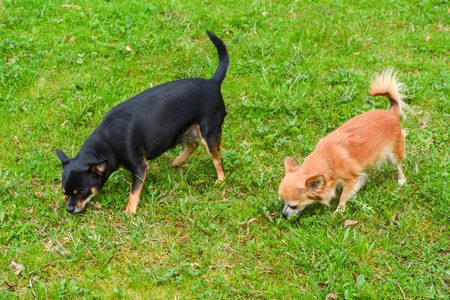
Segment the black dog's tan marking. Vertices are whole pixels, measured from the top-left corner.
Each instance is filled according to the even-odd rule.
[[[204,136],[201,136],[201,140],[203,145],[204,145],[213,161],[218,175],[218,179],[216,183],[225,179],[225,175],[223,169],[223,161],[222,157],[220,153],[221,135],[222,134],[218,134],[218,135],[211,139],[207,140],[202,137]]]
[[[199,145],[198,139],[200,138],[199,130],[197,124],[195,124],[183,135],[181,143],[186,146],[185,150],[175,159],[172,165],[172,167],[177,167],[182,165],[187,159],[195,150]]]
[[[120,167],[130,170],[133,176],[129,199],[126,211],[135,213],[147,174],[148,165],[146,160],[153,159],[180,143],[187,147],[173,162],[174,168],[182,165],[199,145],[199,138],[205,146],[214,163],[219,181],[225,179],[220,151],[221,129],[226,113],[225,107],[221,93],[221,85],[226,75],[229,64],[228,52],[222,41],[212,33],[206,32],[218,51],[219,65],[213,76],[209,79],[194,78],[184,79],[166,83],[147,90],[116,106],[109,111],[101,123],[84,143],[76,157],[71,160],[62,150],[56,149],[56,153],[63,166],[62,190],[69,198],[66,209],[72,213],[81,211],[89,200],[100,190],[111,174]]]
[[[136,213],[137,207],[144,184],[145,181],[147,176],[148,164],[146,160],[144,158],[142,165],[140,169],[134,173],[133,178],[132,185],[130,190],[129,201],[125,211],[125,213]]]

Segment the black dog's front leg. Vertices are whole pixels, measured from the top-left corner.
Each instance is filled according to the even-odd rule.
[[[138,166],[133,170],[131,170],[133,178],[132,181],[129,198],[129,201],[125,211],[126,214],[131,213],[136,213],[137,207],[144,184],[147,176],[148,164],[144,158],[144,162]]]

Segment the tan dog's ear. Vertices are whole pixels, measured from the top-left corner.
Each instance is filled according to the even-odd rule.
[[[310,190],[314,190],[319,189],[323,186],[324,182],[324,179],[322,175],[315,175],[310,177],[306,180],[306,184],[305,184],[308,188]]]
[[[294,172],[298,167],[297,162],[296,164],[295,160],[290,157],[286,157],[285,160],[285,172],[288,173]]]

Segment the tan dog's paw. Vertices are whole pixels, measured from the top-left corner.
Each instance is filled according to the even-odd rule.
[[[123,213],[126,215],[130,216],[136,213],[136,210],[133,210],[127,207]]]
[[[217,179],[215,182],[215,184],[224,184],[225,182],[225,178],[221,178],[223,179]]]
[[[334,213],[333,214],[334,216],[337,212],[338,213],[344,214],[346,209],[346,206],[342,205],[338,205],[338,206]]]

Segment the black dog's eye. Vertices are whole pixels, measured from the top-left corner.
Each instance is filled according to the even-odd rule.
[[[81,193],[76,196],[79,198],[83,198],[88,194],[86,193]]]
[[[298,207],[298,205],[290,206],[290,205],[288,206],[292,209],[297,209]]]

